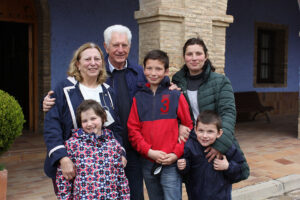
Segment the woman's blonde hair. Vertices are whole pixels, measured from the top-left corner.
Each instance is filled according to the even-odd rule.
[[[100,84],[104,83],[106,80],[107,76],[105,66],[105,62],[103,54],[99,46],[94,43],[89,42],[82,45],[75,51],[72,59],[69,65],[69,68],[67,73],[69,77],[70,76],[74,77],[78,82],[82,82],[83,80],[83,78],[80,73],[77,66],[76,65],[77,61],[78,63],[81,57],[81,53],[87,49],[92,48],[94,48],[98,50],[101,56],[102,64],[99,75],[98,75],[97,79],[97,83]]]

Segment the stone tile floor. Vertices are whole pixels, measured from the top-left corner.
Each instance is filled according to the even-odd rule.
[[[293,174],[300,174],[300,140],[297,139],[297,116],[279,116],[275,117],[271,117],[271,123],[266,123],[265,119],[258,119],[255,121],[238,123],[236,129],[236,137],[240,144],[245,154],[251,169],[250,177],[246,180],[233,185],[233,189],[236,189],[262,182]],[[53,192],[51,180],[46,177],[43,171],[43,163],[45,155],[45,148],[42,136],[41,134],[35,134],[25,133],[18,138],[9,151],[4,154],[0,157],[0,163],[5,163],[8,171],[8,188],[7,199],[10,200],[49,200],[56,199]],[[184,189],[183,194],[183,200],[187,199]]]
[[[283,195],[269,198],[266,200],[300,200],[300,188],[299,190],[295,190],[287,193]]]
[[[300,190],[296,190],[289,192],[286,194],[280,196],[268,198],[267,200],[300,200]]]

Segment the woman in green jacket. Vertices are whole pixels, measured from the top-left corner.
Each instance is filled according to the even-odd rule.
[[[244,155],[239,146],[239,145],[234,136],[235,125],[236,121],[236,113],[234,95],[231,84],[228,78],[221,74],[216,73],[214,68],[208,58],[208,51],[206,46],[202,39],[198,38],[192,38],[187,40],[183,48],[183,55],[185,63],[180,71],[175,74],[172,79],[172,82],[182,89],[183,93],[187,100],[190,106],[190,111],[194,124],[199,113],[205,110],[212,110],[216,112],[221,116],[222,122],[223,135],[215,141],[215,142],[208,150],[207,158],[211,161],[218,155],[226,153],[232,145],[234,143],[243,155]],[[249,167],[246,161],[242,169],[242,180],[247,179],[249,175]]]

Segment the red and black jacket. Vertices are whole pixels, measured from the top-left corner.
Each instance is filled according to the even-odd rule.
[[[179,91],[173,90],[172,91],[167,88],[170,86],[169,80],[166,76],[159,86],[155,94],[150,89],[148,83],[135,95],[128,120],[128,130],[129,140],[134,149],[135,149],[143,156],[147,158],[147,156],[149,149],[156,150],[160,150],[166,153],[175,153],[179,159],[183,155],[184,147],[184,143],[179,144],[178,139],[179,134],[178,129],[178,119],[180,123],[192,129],[193,127],[193,123],[190,116],[189,106],[184,96]]]

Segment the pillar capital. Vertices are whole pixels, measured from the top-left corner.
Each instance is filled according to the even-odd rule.
[[[166,8],[154,8],[150,10],[140,10],[135,12],[134,15],[135,18],[139,24],[140,24],[157,21],[164,21],[177,22],[182,23],[184,19],[184,15],[182,9],[176,10],[170,10]]]
[[[233,16],[229,15],[221,15],[219,16],[213,16],[212,19],[213,26],[226,27],[224,28],[229,27],[230,24],[233,23],[234,19]]]

